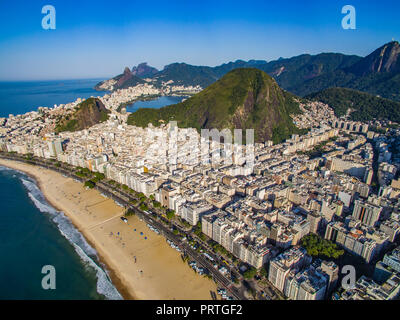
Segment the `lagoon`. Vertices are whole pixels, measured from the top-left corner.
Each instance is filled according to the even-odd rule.
[[[151,100],[139,100],[127,106],[126,109],[127,112],[134,112],[141,108],[153,108],[158,109],[162,107],[182,102],[183,100],[187,98],[187,96],[161,96]]]

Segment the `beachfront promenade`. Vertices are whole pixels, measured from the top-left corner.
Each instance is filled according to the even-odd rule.
[[[231,281],[217,270],[213,266],[204,256],[190,247],[188,243],[182,241],[178,236],[174,234],[168,226],[158,220],[165,219],[159,215],[156,216],[156,212],[152,211],[152,215],[147,214],[131,204],[130,202],[135,198],[131,195],[120,190],[116,190],[113,186],[104,181],[98,181],[95,187],[97,190],[126,208],[132,210],[142,219],[147,223],[152,225],[157,228],[166,239],[168,239],[178,245],[183,252],[194,260],[209,271],[215,281],[221,286],[227,289],[229,295],[238,300],[242,300],[246,299],[243,293],[235,287]],[[70,177],[80,182],[84,183],[86,179],[76,175],[74,172],[75,168],[61,164],[61,166],[55,166],[51,161],[47,161],[43,159],[37,158],[28,159],[16,154],[4,153],[0,153],[0,158],[16,161],[38,166],[55,171],[65,176]],[[188,235],[189,233],[181,229],[180,232],[184,234]],[[174,225],[175,227],[180,229],[180,226]]]

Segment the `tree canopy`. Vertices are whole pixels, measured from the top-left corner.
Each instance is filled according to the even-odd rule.
[[[315,234],[309,234],[302,238],[301,243],[302,247],[304,247],[309,255],[314,257],[327,258],[332,258],[336,259],[344,254],[344,250],[340,249],[336,244],[328,240],[322,238]]]

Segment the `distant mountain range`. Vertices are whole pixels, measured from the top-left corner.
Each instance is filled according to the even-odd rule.
[[[159,71],[155,68],[150,66],[145,62],[138,65],[139,66],[134,66],[131,71],[133,75],[142,78],[149,78],[155,75]]]
[[[128,87],[142,82],[144,78],[154,79],[156,85],[160,85],[162,81],[166,82],[171,80],[176,84],[188,86],[194,86],[199,85],[204,88],[209,86],[230,71],[239,68],[257,68],[272,76],[282,88],[299,96],[304,96],[332,87],[343,87],[350,88],[391,99],[400,101],[400,47],[398,41],[393,41],[379,48],[366,57],[336,53],[323,53],[316,55],[305,54],[287,59],[281,58],[275,61],[268,62],[263,60],[251,60],[247,61],[239,60],[214,67],[202,66],[195,66],[184,63],[173,63],[165,66],[163,70],[158,71],[144,63],[134,67],[131,72],[128,67],[123,74],[113,78],[114,82],[118,82],[113,89]],[[100,90],[101,83],[95,87]]]
[[[164,107],[159,109],[140,109],[128,116],[128,124],[138,126],[145,127],[150,123],[156,126],[176,120],[179,127],[191,127],[199,130],[204,128],[213,129],[254,129],[255,142],[263,142],[267,140],[272,140],[277,143],[287,139],[292,133],[303,133],[293,123],[290,114],[300,113],[299,104],[293,95],[281,89],[274,79],[261,70],[253,68],[239,68],[231,71],[199,93],[181,103]]]
[[[366,57],[361,59],[346,67],[337,69],[320,75],[301,84],[291,91],[302,96],[331,87],[344,87],[354,89],[394,100],[400,101],[400,46],[398,42],[391,42],[376,50]]]
[[[114,78],[108,80],[102,81],[95,85],[95,89],[100,91],[104,90],[108,90],[113,91],[113,90],[129,88],[130,87],[135,86],[138,84],[145,83],[145,81],[141,78],[133,73],[128,67],[126,67],[123,73],[114,77]]]

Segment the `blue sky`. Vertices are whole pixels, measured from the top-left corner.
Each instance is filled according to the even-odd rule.
[[[290,57],[304,53],[339,52],[364,56],[392,39],[400,40],[400,1],[394,0],[369,1],[365,0],[284,0],[198,1],[184,0],[180,1],[92,0],[48,0],[44,1],[30,0],[0,0],[0,80],[70,79],[79,78],[109,77],[121,73],[125,66],[132,66],[145,61],[159,69],[172,62],[185,62],[190,64],[215,66],[228,61],[256,59],[274,60],[280,57]],[[357,30],[345,30],[341,28],[342,8],[346,4],[354,5],[357,15]],[[56,30],[45,30],[41,28],[42,7],[49,4],[56,8]]]

